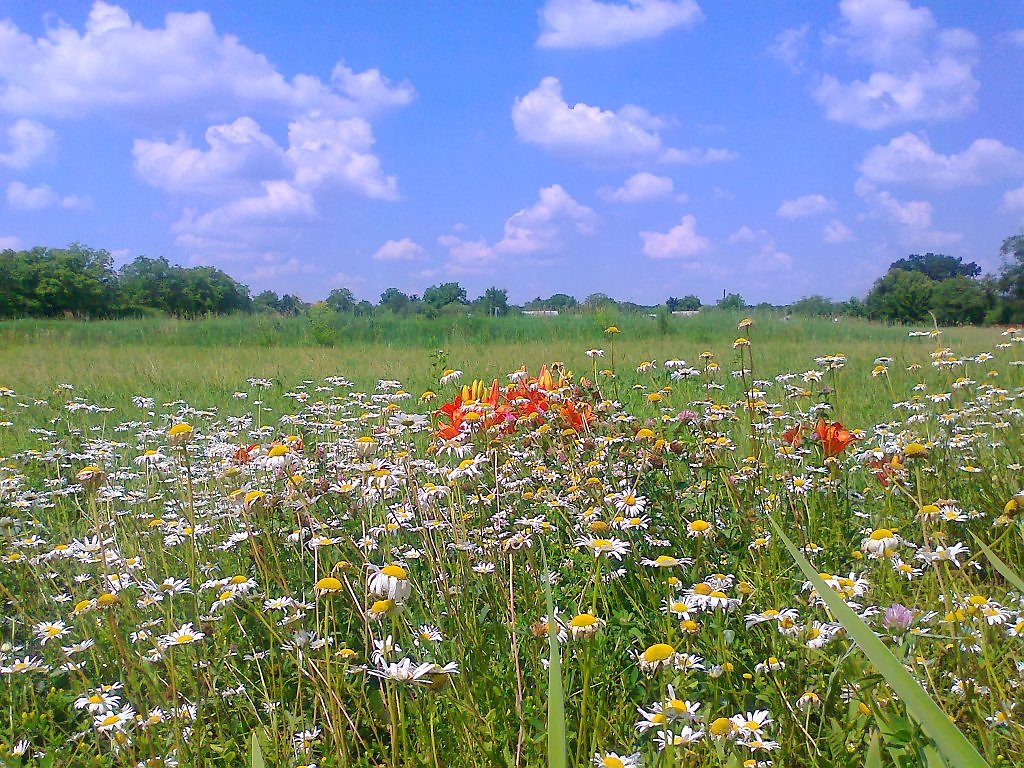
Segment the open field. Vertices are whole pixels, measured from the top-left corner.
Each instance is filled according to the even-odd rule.
[[[0,668],[0,758],[12,766],[257,766],[809,766],[1016,764],[1024,748],[1018,701],[1024,674],[1024,614],[1015,581],[1022,572],[1023,338],[994,329],[950,329],[933,336],[851,321],[754,319],[714,312],[687,319],[596,317],[338,321],[324,347],[304,319],[143,320],[90,323],[23,321],[0,324],[0,592],[5,602]],[[979,754],[955,752],[932,721],[907,711],[915,703],[885,666],[853,640],[865,624],[940,708]]]

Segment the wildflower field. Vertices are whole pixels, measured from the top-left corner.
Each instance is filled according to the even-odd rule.
[[[153,324],[3,325],[0,354],[0,692],[0,764],[11,766],[600,766],[947,766],[1020,764],[1024,749],[1020,692],[1024,674],[1024,482],[1024,334],[1000,329],[899,329],[856,323],[712,315],[657,330],[643,319],[598,326],[544,324],[520,337],[501,339],[495,325],[401,344],[370,336],[334,347],[233,343],[162,344]]]

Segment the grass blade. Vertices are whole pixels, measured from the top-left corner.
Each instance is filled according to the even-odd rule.
[[[555,622],[554,606],[548,567],[543,544],[541,544],[544,586],[547,608],[549,652],[548,685],[548,752],[549,768],[567,768],[567,751],[563,683],[562,679],[557,626]]]
[[[864,768],[882,768],[881,737],[880,731],[875,730],[871,738],[864,766]]]
[[[820,576],[775,520],[770,518],[773,528],[797,564],[839,622],[904,703],[909,713],[935,743],[943,757],[951,764],[963,768],[983,768],[989,765],[971,743],[951,722],[943,711],[875,634]]]
[[[265,760],[257,731],[254,730],[251,735],[250,762],[250,768],[265,768]]]
[[[1020,592],[1024,593],[1024,580],[1016,573],[989,547],[975,534],[971,532],[972,537],[993,566],[1003,577],[1009,583]]]

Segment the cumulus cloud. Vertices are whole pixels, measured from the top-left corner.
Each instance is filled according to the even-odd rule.
[[[803,71],[808,48],[807,38],[810,27],[809,23],[799,27],[787,29],[777,34],[772,45],[768,49],[770,55],[782,62],[794,73]]]
[[[691,28],[702,20],[703,15],[696,0],[628,0],[624,2],[601,2],[597,0],[549,0],[538,13],[542,29],[537,46],[551,48],[612,47],[642,39],[652,38],[678,27]]]
[[[1003,194],[1001,207],[1004,211],[1011,212],[1024,211],[1024,186],[1007,191]]]
[[[174,142],[139,139],[135,140],[132,151],[135,171],[147,183],[167,191],[197,193],[207,195],[236,191],[268,177],[280,176],[285,173],[285,153],[272,138],[263,132],[259,124],[250,117],[241,117],[231,123],[210,126],[204,134],[209,149],[194,149],[188,139],[180,134]]]
[[[74,195],[62,196],[45,184],[31,187],[20,181],[13,181],[8,186],[6,192],[7,202],[11,208],[22,210],[40,210],[55,207],[61,207],[71,209],[82,209],[88,207],[88,202],[84,198]]]
[[[311,194],[297,188],[287,181],[276,180],[261,182],[262,193],[239,198],[200,214],[188,209],[173,228],[179,245],[199,251],[216,251],[222,254],[247,254],[251,243],[259,243],[269,247],[291,236],[294,225],[315,221],[319,217]]]
[[[927,137],[908,132],[891,140],[887,145],[873,147],[866,155],[858,168],[864,178],[873,183],[905,183],[940,189],[945,189],[982,184],[1000,177],[1024,175],[1024,153],[1003,144],[999,140],[984,138],[975,140],[963,152],[946,155],[936,152],[931,146]]]
[[[590,208],[577,202],[561,185],[555,184],[539,190],[538,200],[529,207],[519,210],[506,220],[502,239],[492,245],[483,240],[470,241],[454,234],[445,235],[438,239],[439,244],[448,249],[450,258],[447,266],[454,271],[470,272],[485,269],[494,263],[500,255],[525,256],[558,252],[563,248],[566,238],[573,235],[592,236],[599,221],[597,214]]]
[[[698,234],[696,230],[696,219],[692,214],[683,215],[681,222],[664,233],[649,231],[640,231],[640,236],[643,242],[642,254],[655,259],[690,259],[708,251],[712,248],[711,240]]]
[[[265,56],[246,47],[236,36],[218,34],[208,13],[167,13],[162,27],[146,28],[120,7],[99,0],[92,7],[82,32],[64,23],[48,25],[44,37],[35,40],[8,20],[0,20],[0,109],[17,114],[73,117],[114,112],[134,118],[187,111],[193,114],[215,116],[263,109],[288,116],[315,110],[337,117],[374,114],[383,109],[408,104],[416,94],[409,83],[392,84],[375,68],[358,74],[339,62],[327,83],[310,73],[285,78]]]
[[[13,236],[0,236],[0,250],[19,250],[22,246],[22,242],[20,238]]]
[[[670,197],[674,190],[674,183],[671,178],[656,175],[649,172],[639,172],[625,180],[622,186],[617,188],[603,187],[598,190],[598,195],[603,199],[609,202],[624,203],[636,203],[664,199]]]
[[[777,248],[774,240],[766,229],[755,230],[744,224],[737,230],[730,234],[727,240],[727,244],[734,245],[753,246],[753,251],[746,261],[745,267],[746,271],[761,274],[765,274],[786,271],[792,267],[793,259],[789,254]]]
[[[326,187],[343,187],[369,198],[393,200],[398,198],[396,177],[382,173],[379,159],[371,152],[374,139],[370,124],[361,117],[339,119],[306,115],[288,123],[288,147],[281,147],[250,117],[241,117],[231,123],[211,126],[204,134],[208,148],[198,149],[182,136],[171,142],[156,140],[135,140],[133,147],[134,165],[137,175],[149,184],[171,192],[207,198],[203,205],[188,209],[174,227],[178,244],[208,255],[234,254],[288,239],[299,228],[319,219],[314,194]]]
[[[584,235],[592,235],[599,218],[593,210],[577,202],[558,184],[539,190],[539,200],[532,205],[513,214],[505,223],[503,239],[495,245],[495,250],[500,253],[527,254],[558,249],[562,243],[564,233],[569,229]]]
[[[491,266],[498,259],[493,248],[482,239],[474,241],[465,240],[457,235],[450,234],[439,237],[438,243],[449,250],[449,260],[447,265],[450,270],[456,272],[472,272],[481,271]]]
[[[824,242],[831,244],[837,244],[847,242],[853,239],[853,231],[848,227],[839,219],[832,219],[823,227],[823,236]]]
[[[831,120],[876,129],[912,121],[932,121],[959,117],[973,110],[980,84],[973,74],[978,39],[966,29],[940,29],[928,7],[914,7],[906,0],[841,0],[840,9],[843,21],[839,33],[826,39],[829,46],[843,52],[853,61],[866,64],[872,69],[867,79],[844,81],[832,74],[822,74],[813,95]]]
[[[902,242],[906,245],[914,247],[940,247],[953,244],[962,239],[961,233],[931,230],[934,208],[929,201],[901,201],[885,190],[880,190],[868,180],[861,178],[855,184],[855,192],[871,207],[873,216],[881,218],[897,225]]]
[[[783,218],[796,219],[826,213],[835,209],[835,203],[821,194],[811,194],[782,202],[777,210],[777,215]]]
[[[384,261],[405,261],[414,260],[422,257],[425,253],[424,248],[409,238],[403,238],[400,240],[390,240],[384,243],[372,256],[373,260]]]
[[[628,163],[643,160],[673,163],[699,164],[731,159],[734,153],[721,149],[677,149],[664,147],[659,131],[665,124],[664,120],[635,105],[626,105],[617,111],[607,110],[580,102],[571,107],[564,99],[560,81],[555,77],[545,77],[537,88],[516,99],[512,112],[513,123],[520,140],[538,145],[551,152],[593,161]]]
[[[51,129],[37,122],[26,119],[18,119],[8,126],[6,132],[8,150],[0,152],[0,166],[6,166],[17,169],[27,168],[49,153],[54,142],[55,134]]]

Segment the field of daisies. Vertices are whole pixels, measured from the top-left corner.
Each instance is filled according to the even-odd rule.
[[[1024,602],[1024,481],[1024,332],[988,330],[989,350],[968,355],[946,345],[939,331],[920,332],[909,355],[852,364],[839,352],[767,366],[758,324],[745,319],[710,351],[660,360],[629,359],[613,326],[573,372],[563,363],[512,370],[458,370],[441,362],[430,382],[383,380],[361,392],[341,372],[277,392],[282,408],[264,407],[278,381],[251,377],[223,404],[155,400],[140,388],[130,403],[114,406],[82,396],[70,382],[45,392],[0,387],[0,766],[220,766],[557,767],[1014,765],[1024,756]],[[854,395],[884,417],[865,424]]]

